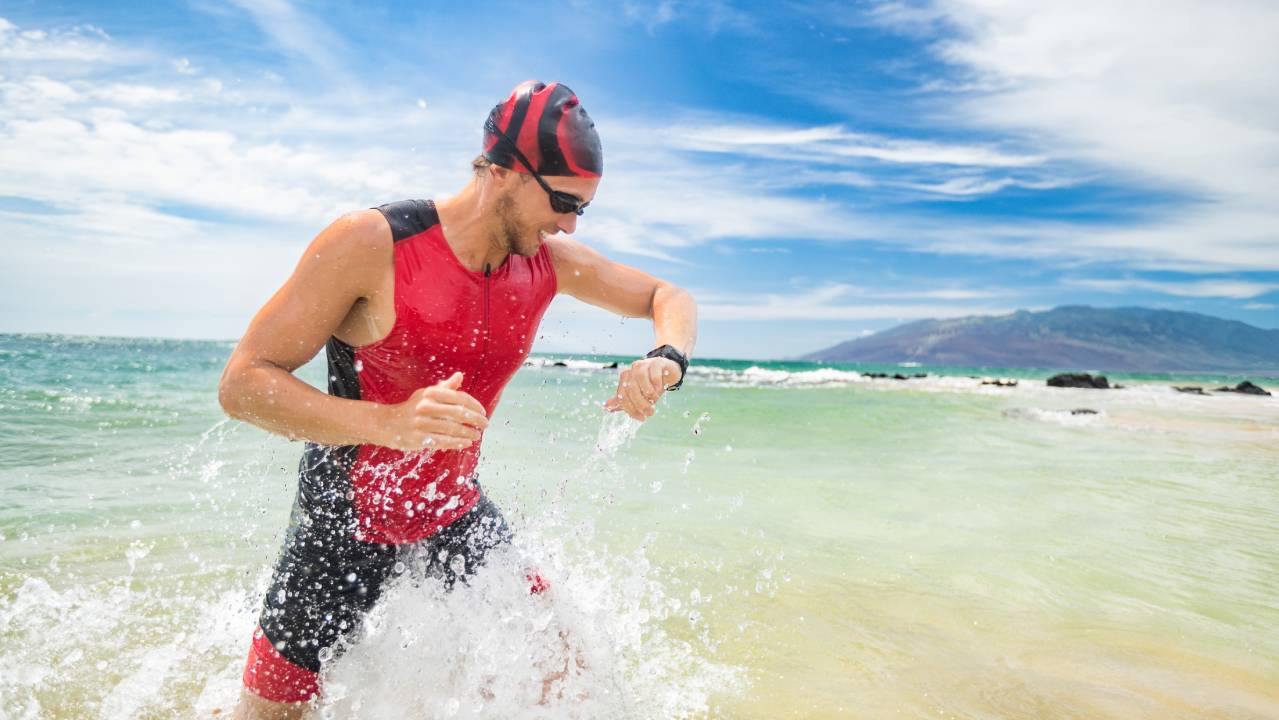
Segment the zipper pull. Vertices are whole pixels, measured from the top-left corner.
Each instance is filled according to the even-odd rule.
[[[486,263],[485,266],[484,271],[484,275],[487,279],[490,275],[490,264]]]

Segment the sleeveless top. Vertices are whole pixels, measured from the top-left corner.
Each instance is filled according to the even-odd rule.
[[[355,348],[334,337],[326,343],[330,395],[387,404],[402,403],[416,390],[436,384],[458,371],[465,373],[461,388],[482,404],[491,419],[504,387],[528,356],[542,316],[556,293],[557,283],[548,246],[543,245],[532,258],[512,254],[498,267],[475,273],[462,265],[445,239],[433,201],[407,200],[377,207],[391,227],[394,241],[394,325],[386,338]],[[473,478],[483,437],[466,449],[405,452],[375,445],[323,446],[309,442],[301,462],[297,509],[305,523],[338,523],[334,530],[360,541],[389,544],[409,543],[428,537],[469,511],[482,496]]]

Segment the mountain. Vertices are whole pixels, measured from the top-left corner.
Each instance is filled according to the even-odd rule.
[[[912,362],[934,365],[1009,367],[1147,372],[1178,371],[1243,372],[1279,375],[1279,330],[1266,330],[1239,322],[1193,313],[1135,307],[1106,309],[1078,306],[1067,306],[1041,312],[1020,311],[1003,316],[974,316],[955,319],[916,321],[825,349],[800,358],[811,361],[889,363]]]

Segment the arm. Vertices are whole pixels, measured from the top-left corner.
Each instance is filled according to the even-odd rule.
[[[547,238],[555,266],[560,291],[586,302],[626,317],[650,318],[653,322],[657,346],[671,344],[686,356],[691,356],[696,340],[697,308],[692,296],[684,290],[632,267],[614,262],[579,242],[567,237]],[[620,377],[617,394],[604,405],[611,411],[624,411],[636,420],[644,420],[655,412],[654,406],[666,389],[680,380],[681,371],[677,363],[665,358],[647,358],[635,361]]]
[[[422,449],[426,444],[447,450],[469,446],[487,423],[482,405],[458,389],[460,374],[435,386],[416,391],[405,403],[386,405],[331,396],[296,378],[292,372],[312,358],[357,307],[382,289],[387,272],[394,273],[391,231],[378,211],[368,210],[345,215],[320,233],[306,251],[291,277],[256,315],[228,361],[219,385],[219,401],[228,415],[290,438],[332,445],[372,443],[407,450]]]

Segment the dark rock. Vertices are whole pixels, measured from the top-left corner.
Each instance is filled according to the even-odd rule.
[[[557,367],[567,367],[567,363],[563,361],[556,361],[552,363],[552,366]]]
[[[1071,415],[1094,415],[1099,414],[1099,411],[1093,409],[1083,408],[1073,409],[1071,411]]]
[[[1249,381],[1243,381],[1233,388],[1225,387],[1217,388],[1216,392],[1230,392],[1244,394],[1263,396],[1271,396],[1271,393]]]
[[[615,361],[603,366],[603,369],[616,369],[619,367],[619,363],[616,361]]]
[[[1017,387],[1019,381],[1015,380],[1007,380],[1007,381],[998,379],[990,380],[982,380],[981,384],[986,385],[1002,387]]]
[[[1048,386],[1055,387],[1098,389],[1110,389],[1110,385],[1106,377],[1099,375],[1095,376],[1082,373],[1064,373],[1053,376],[1047,380]]]
[[[1184,393],[1200,395],[1208,395],[1201,386],[1174,386],[1174,389],[1179,392]]]
[[[866,377],[877,379],[882,379],[890,377],[885,373],[871,372],[864,375]]]

